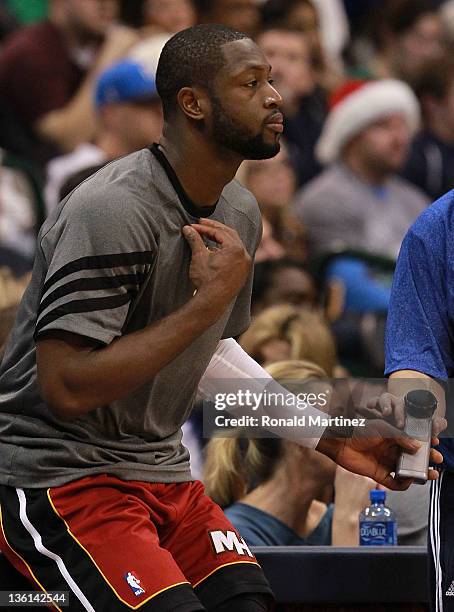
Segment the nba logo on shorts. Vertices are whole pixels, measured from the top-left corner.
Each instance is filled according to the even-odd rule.
[[[128,584],[136,596],[139,596],[145,593],[145,589],[141,585],[141,581],[134,572],[129,572],[124,575],[125,580]]]

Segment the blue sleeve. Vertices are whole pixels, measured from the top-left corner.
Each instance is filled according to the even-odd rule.
[[[415,370],[440,379],[446,379],[453,370],[452,329],[449,313],[448,284],[446,268],[446,231],[443,224],[433,223],[434,219],[428,214],[421,217],[416,224],[418,232],[413,227],[405,238],[400,252],[394,277],[388,314],[386,337],[386,375],[401,369]]]
[[[390,295],[390,289],[386,287],[372,278],[369,272],[368,266],[360,260],[349,257],[338,257],[328,266],[327,273],[327,279],[339,278],[343,284],[346,292],[345,299],[345,308],[350,311],[359,312],[386,311],[388,307]]]

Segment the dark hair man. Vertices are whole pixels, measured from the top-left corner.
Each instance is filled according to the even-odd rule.
[[[42,228],[32,281],[23,300],[2,367],[0,383],[0,502],[2,511],[1,548],[18,569],[49,591],[70,590],[73,610],[121,610],[132,607],[152,611],[257,611],[269,609],[270,589],[251,551],[220,510],[203,492],[201,482],[192,482],[187,451],[181,444],[181,426],[190,413],[196,393],[241,370],[254,379],[267,375],[232,339],[246,329],[250,321],[251,261],[260,238],[261,226],[257,202],[233,178],[243,158],[266,158],[277,153],[282,130],[281,97],[271,84],[269,63],[256,45],[243,34],[222,26],[197,26],[174,35],[162,52],[155,82],[163,103],[165,122],[161,143],[110,163],[72,192],[52,213]],[[385,439],[387,423],[380,421],[374,438],[343,439],[329,437],[323,427],[300,443],[318,449],[349,468],[399,490],[410,484],[391,478],[399,445],[414,451],[419,445],[407,438]],[[217,243],[218,248],[207,249],[201,237]],[[442,458],[433,450],[434,461]]]
[[[413,140],[409,157],[403,172],[404,177],[425,191],[432,200],[436,200],[454,187],[454,62],[451,57],[447,56],[440,60],[428,63],[425,67],[415,85],[415,90],[420,100],[423,117],[423,129]]]

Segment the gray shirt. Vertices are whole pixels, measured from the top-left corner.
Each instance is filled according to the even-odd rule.
[[[143,328],[165,317],[190,300],[194,290],[189,278],[190,249],[181,232],[184,225],[195,221],[194,213],[151,150],[145,149],[109,164],[79,186],[54,210],[41,229],[32,279],[25,293],[0,372],[0,484],[28,487],[57,486],[88,475],[107,473],[123,479],[156,482],[179,482],[191,479],[188,453],[181,443],[181,426],[190,414],[199,382],[220,339],[241,334],[249,325],[251,278],[220,319],[150,381],[124,398],[98,408],[71,422],[62,422],[53,415],[40,395],[37,383],[35,340],[48,330],[64,330],[86,336],[106,345],[118,337]],[[238,182],[232,181],[224,189],[211,217],[237,230],[250,254],[254,254],[261,236],[261,220],[256,200]]]
[[[397,176],[390,177],[382,188],[374,189],[362,181],[343,163],[338,163],[331,166],[296,194],[295,209],[298,217],[307,230],[309,251],[313,255],[347,249],[361,250],[394,258],[398,255],[401,243],[409,227],[429,203],[428,198],[419,190],[403,179]]]

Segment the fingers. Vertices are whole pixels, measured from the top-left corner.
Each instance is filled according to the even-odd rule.
[[[217,221],[209,219],[201,218],[198,223],[190,225],[198,232],[202,235],[206,236],[222,245],[227,242],[242,242],[236,230],[225,225]]]
[[[409,478],[393,478],[390,474],[383,479],[379,483],[389,489],[396,491],[402,491],[408,489],[413,482],[413,479]]]
[[[399,429],[382,420],[369,421],[371,436],[374,429],[381,437],[389,439],[393,439],[396,444],[403,449],[413,454],[418,451],[421,446],[421,442],[408,436]]]
[[[399,436],[395,438],[396,443],[403,449],[411,453],[416,453],[422,445],[420,441],[411,438],[406,436]]]
[[[439,472],[435,469],[429,469],[428,472],[428,480],[435,480],[439,478]]]
[[[383,393],[381,396],[372,398],[367,402],[367,409],[376,416],[382,418],[391,420],[392,419],[397,428],[403,428],[405,423],[405,409],[403,400],[389,393]]]
[[[447,421],[446,419],[442,417],[437,416],[433,418],[432,425],[432,432],[434,436],[438,436],[438,434],[442,432],[447,426]]]
[[[389,396],[389,401],[391,408],[391,412],[394,416],[394,420],[396,427],[400,428],[404,428],[406,415],[405,412],[405,407],[403,399],[390,394],[386,394]]]
[[[432,463],[441,464],[443,461],[443,456],[440,452],[435,449],[431,449],[429,458],[429,462]]]
[[[206,247],[201,237],[197,231],[190,226],[183,226],[182,232],[190,247],[193,255],[204,253],[207,253]]]
[[[199,224],[202,225],[224,231],[232,235],[237,235],[237,231],[232,228],[218,221],[212,219],[204,218],[200,218],[199,220]]]
[[[205,236],[208,238],[221,245],[225,244],[227,242],[232,241],[232,237],[228,233],[221,229],[214,227],[209,227],[204,225],[198,224],[191,224],[191,228],[197,232],[201,236]]]

